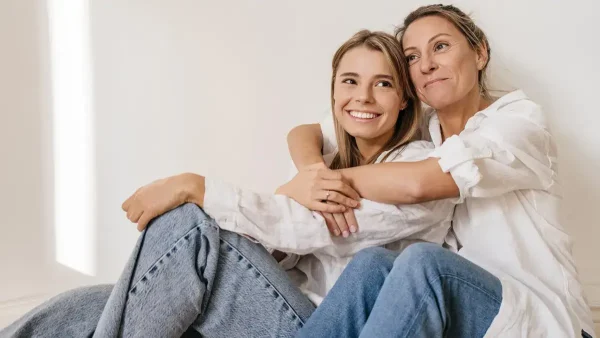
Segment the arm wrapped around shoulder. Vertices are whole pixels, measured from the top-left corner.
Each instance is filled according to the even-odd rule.
[[[489,197],[498,196],[511,191],[528,189],[543,190],[553,193],[558,193],[556,187],[556,147],[552,137],[548,130],[540,107],[530,101],[520,101],[489,113],[483,112],[472,118],[474,126],[468,124],[462,133],[448,138],[441,146],[431,153],[429,157],[436,157],[443,171],[451,174],[460,191],[459,203],[468,197]]]

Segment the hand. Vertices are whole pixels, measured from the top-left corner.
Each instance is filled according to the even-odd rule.
[[[340,172],[334,171],[329,169],[322,163],[318,163],[304,168],[289,182],[277,189],[276,194],[285,195],[293,199],[300,204],[311,210],[330,213],[342,213],[346,211],[347,207],[354,208],[359,206],[358,200],[361,198],[356,191],[348,184],[344,181]],[[336,202],[337,204],[329,204],[326,202]]]
[[[348,209],[342,213],[335,213],[319,212],[324,218],[326,222],[328,228],[331,234],[335,236],[340,236],[341,234],[344,238],[349,237],[350,233],[354,233],[358,231],[358,224],[355,217],[353,209]],[[327,204],[333,204],[331,201]]]
[[[183,174],[158,180],[140,188],[122,204],[122,208],[127,214],[127,218],[132,222],[137,224],[137,230],[143,231],[152,219],[165,213],[183,204],[190,202],[195,203],[202,207],[204,199],[205,185],[205,177],[194,174]]]

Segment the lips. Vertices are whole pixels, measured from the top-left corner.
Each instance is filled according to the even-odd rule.
[[[360,121],[369,121],[373,120],[382,115],[378,113],[370,111],[349,110],[346,110],[346,113],[350,115],[353,119]]]
[[[434,79],[426,82],[423,87],[426,88],[430,85],[433,84],[441,82],[447,80],[447,78],[441,78],[437,79]]]

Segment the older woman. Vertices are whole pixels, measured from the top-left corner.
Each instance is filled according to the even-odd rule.
[[[482,30],[466,15],[454,6],[433,5],[420,8],[408,15],[397,34],[410,67],[410,76],[421,100],[432,108],[428,130],[436,148],[426,160],[413,163],[384,163],[342,170],[343,180],[365,198],[392,203],[418,203],[452,197],[456,204],[452,232],[447,241],[452,251],[426,244],[414,244],[400,254],[377,248],[367,249],[355,257],[324,301],[301,331],[302,337],[479,337],[483,335],[509,337],[577,337],[592,332],[591,315],[583,295],[571,251],[571,240],[560,224],[557,215],[560,196],[556,173],[556,149],[542,110],[520,90],[493,100],[485,88],[484,75],[490,56],[490,46]],[[300,166],[320,161],[321,133],[317,125],[300,126],[290,134],[290,148],[296,163]],[[313,191],[320,191],[321,180],[299,175],[289,196],[310,207],[319,208],[319,201],[310,199],[302,187],[313,186]],[[347,215],[337,215],[335,227],[344,228],[355,220]],[[323,131],[325,151],[335,143],[326,127]]]

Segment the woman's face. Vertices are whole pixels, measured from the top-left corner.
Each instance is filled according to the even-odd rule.
[[[342,58],[337,69],[333,95],[334,99],[334,111],[336,118],[341,125],[350,135],[364,140],[379,141],[392,136],[399,113],[406,105],[397,88],[395,88],[391,70],[383,53],[361,46],[349,50]]]
[[[487,56],[483,56],[472,49],[464,35],[449,21],[439,16],[427,16],[419,19],[410,24],[407,28],[402,41],[404,52],[409,65],[410,75],[421,100],[435,109],[443,109],[461,100],[474,90],[478,90],[479,86],[478,79],[478,73],[485,65],[487,61]]]

